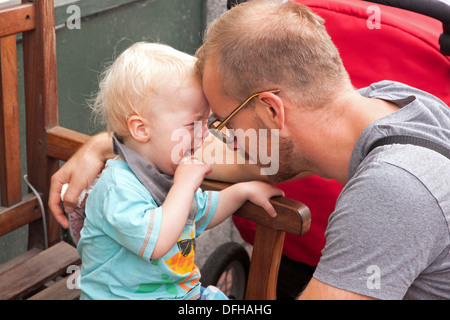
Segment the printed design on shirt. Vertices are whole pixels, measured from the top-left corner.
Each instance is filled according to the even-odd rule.
[[[193,251],[195,252],[195,246],[196,244],[195,239],[182,239],[177,242],[178,249],[179,247],[180,252],[183,257],[188,257],[192,250]]]
[[[166,265],[174,274],[179,275],[187,274],[186,278],[176,285],[168,274],[161,274],[161,280],[145,284],[140,284],[137,293],[151,293],[157,291],[161,286],[165,286],[165,291],[169,294],[174,295],[178,295],[177,286],[181,287],[184,291],[189,291],[198,283],[200,276],[199,268],[194,264],[195,250],[195,229],[192,228],[187,236],[183,233],[177,242],[177,246],[179,250],[175,255],[164,261]],[[157,265],[159,260],[155,260],[151,263]]]
[[[173,283],[170,282],[170,276],[167,274],[161,274],[161,279],[163,279],[159,281],[155,281],[152,283],[148,283],[140,284],[136,293],[152,293],[158,290],[161,286],[165,286],[165,290],[168,294],[177,295],[178,291],[176,287]]]

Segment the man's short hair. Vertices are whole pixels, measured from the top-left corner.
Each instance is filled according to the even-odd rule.
[[[225,94],[236,100],[242,100],[253,93],[270,89],[279,89],[292,101],[308,106],[323,105],[331,95],[344,85],[349,85],[349,80],[338,51],[327,32],[322,18],[313,12],[309,8],[294,1],[266,0],[253,0],[235,6],[211,24],[204,37],[204,43],[197,51],[196,74],[202,77],[205,62],[212,57],[217,58],[217,67]]]

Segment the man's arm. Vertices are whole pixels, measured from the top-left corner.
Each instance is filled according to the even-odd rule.
[[[310,282],[305,289],[298,298],[300,300],[375,300],[374,298],[337,288],[324,283],[318,280],[313,277]]]
[[[260,169],[256,164],[252,164],[248,161],[244,160],[241,154],[235,150],[229,150],[225,144],[211,134],[203,141],[202,149],[201,147],[196,153],[197,157],[211,166],[212,170],[211,174],[206,178],[208,179],[232,183],[256,180],[267,181],[267,177],[260,174]]]
[[[207,179],[233,183],[248,181],[269,181],[267,175],[262,175],[260,167],[245,160],[239,152],[227,149],[227,147],[223,142],[211,135],[203,142],[203,147],[196,152],[196,156],[200,157],[200,153],[203,152],[201,159],[212,167],[212,173]],[[311,175],[311,172],[302,172],[297,175],[285,181],[291,181],[306,177]],[[218,151],[213,154],[209,151],[213,150]],[[218,153],[217,157],[214,156]]]
[[[64,228],[68,228],[69,223],[65,216],[63,211],[60,206],[60,196],[63,184],[70,183],[64,197],[64,206],[67,213],[72,213],[77,203],[82,190],[88,187],[101,171],[104,167],[106,160],[114,157],[112,150],[112,139],[110,135],[104,132],[96,135],[90,139],[75,153],[73,157],[62,166],[51,178],[51,185],[49,193],[49,207],[56,219]]]

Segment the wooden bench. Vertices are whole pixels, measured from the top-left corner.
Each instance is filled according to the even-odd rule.
[[[80,293],[79,289],[71,289],[67,284],[73,280],[68,267],[80,265],[80,260],[77,251],[73,246],[61,241],[61,228],[49,211],[47,205],[51,177],[58,169],[60,160],[68,160],[90,136],[58,126],[57,82],[56,77],[56,50],[53,0],[23,1],[22,4],[0,10],[0,185],[1,200],[0,215],[0,236],[29,224],[28,252],[0,266],[0,299],[77,299]],[[285,232],[301,235],[310,229],[310,212],[306,206],[290,199],[279,197],[272,200],[278,214],[278,218],[271,218],[258,207],[248,202],[235,214],[258,223],[257,227],[246,294],[246,299],[276,299],[276,285]],[[18,109],[18,92],[16,33],[22,33],[26,119],[27,176],[30,183],[38,193],[39,197],[32,192],[22,196],[22,182],[20,163],[20,141]],[[228,186],[224,183],[205,181],[202,188],[217,190]],[[43,222],[39,199],[44,206],[45,224]]]
[[[2,289],[0,292],[0,300],[29,298],[30,299],[78,299],[80,291],[75,289],[71,291],[67,285],[70,275],[58,281],[54,280],[66,274],[68,267],[72,265],[80,264],[81,262],[76,250],[68,244],[62,241],[45,250],[41,250],[34,248],[28,251],[24,254],[0,266],[0,286]]]

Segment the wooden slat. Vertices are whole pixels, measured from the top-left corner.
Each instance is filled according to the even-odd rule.
[[[297,201],[288,198],[280,197],[275,197],[270,200],[272,204],[277,212],[277,217],[273,218],[266,213],[258,206],[248,201],[234,214],[238,216],[255,222],[259,224],[275,230],[285,231],[297,235],[301,235],[309,230],[311,219],[309,208],[305,205]],[[231,185],[232,184],[210,180],[206,180],[202,183],[201,188],[207,190],[220,190]]]
[[[15,299],[20,299],[28,295],[38,289],[44,284],[60,275],[66,274],[67,267],[71,265],[77,265],[81,262],[76,249],[65,242],[60,242],[46,250],[45,250],[13,268],[1,274],[0,275],[0,300]]]
[[[30,3],[25,3],[27,4],[17,5],[1,9],[0,10],[0,37],[11,35],[25,31],[31,30],[35,28],[35,11],[34,4]]]
[[[21,177],[20,144],[19,110],[18,101],[17,55],[16,48],[16,36],[12,35],[6,37],[0,38],[0,71],[1,75],[0,80],[0,182],[1,206],[10,206],[21,201]]]
[[[81,294],[81,290],[77,289],[69,289],[67,285],[67,277],[58,281],[54,284],[47,288],[28,298],[28,300],[78,300]]]
[[[39,219],[42,217],[40,209],[38,205],[38,200],[34,194],[28,194],[23,197],[22,201],[10,207],[0,207],[0,236],[8,233],[20,227],[30,223]],[[40,234],[41,238],[43,238],[43,233]]]
[[[37,248],[32,248],[34,249],[29,250],[22,254],[0,265],[0,274],[1,274],[14,267],[24,262],[34,256],[42,252],[42,250]]]
[[[246,292],[246,300],[276,300],[276,295],[277,281],[279,268],[285,237],[285,232],[271,229],[257,224],[253,249]]]
[[[67,161],[90,137],[89,135],[83,134],[73,130],[57,126],[55,126],[47,131],[48,150],[48,156],[61,160]]]
[[[47,208],[51,176],[59,169],[59,160],[47,157],[47,138],[46,129],[56,126],[58,122],[56,62],[56,43],[54,19],[54,9],[52,0],[34,0],[36,19],[36,29],[23,33],[24,80],[25,86],[27,161],[27,173],[29,181],[42,195],[43,202]],[[61,228],[52,215],[48,214],[46,218],[49,246],[61,240]],[[31,223],[29,229],[29,247],[43,247],[42,236],[42,223]],[[22,0],[23,3],[30,2],[26,0]]]

